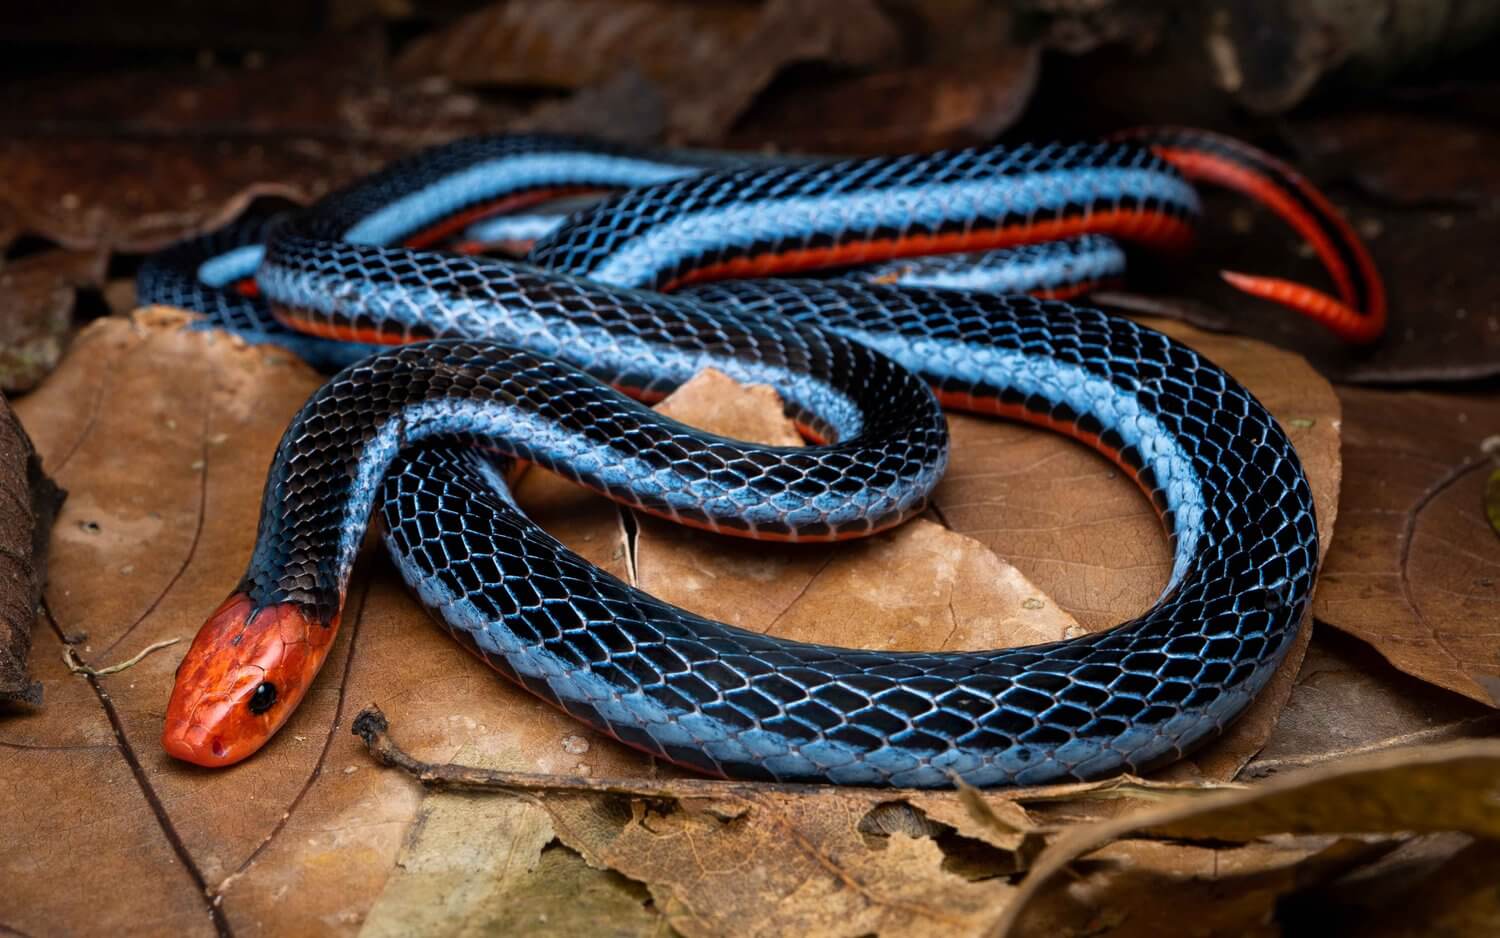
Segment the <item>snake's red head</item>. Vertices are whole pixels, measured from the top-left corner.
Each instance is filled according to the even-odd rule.
[[[294,711],[326,657],[336,631],[335,624],[323,625],[306,608],[290,602],[257,609],[245,593],[235,593],[204,624],[179,667],[166,715],[162,744],[171,756],[204,766],[223,767],[244,759],[264,745]]]

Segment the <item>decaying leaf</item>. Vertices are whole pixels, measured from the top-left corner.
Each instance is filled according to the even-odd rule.
[[[548,813],[524,801],[445,793],[425,798],[413,830],[396,862],[398,873],[391,878],[363,924],[361,934],[377,936],[447,933],[494,928],[513,900],[509,893],[537,870],[543,849],[554,837]]]
[[[1023,920],[1031,903],[1057,881],[1057,874],[1091,851],[1128,835],[1139,834],[1155,838],[1241,843],[1281,833],[1380,834],[1395,831],[1460,831],[1493,840],[1500,837],[1500,813],[1493,808],[1500,774],[1500,741],[1478,740],[1392,752],[1298,772],[1259,786],[1132,814],[1119,820],[1077,827],[1061,834],[1036,863],[1015,900],[1001,916],[994,934],[1007,935]]]
[[[72,83],[16,81],[0,91],[0,101],[14,130],[0,145],[0,225],[47,238],[73,250],[153,251],[190,234],[224,225],[259,195],[309,201],[336,185],[372,172],[402,153],[467,133],[494,132],[514,113],[431,83],[392,84],[386,76],[384,42],[377,34],[365,33],[322,44],[305,54],[276,61],[264,69],[118,72]]]
[[[736,146],[753,146],[755,141],[774,140],[780,146],[799,151],[833,153],[883,153],[978,145],[993,139],[1017,120],[1031,97],[1039,73],[1041,54],[1037,48],[1017,46],[986,67],[918,66],[828,82],[813,88],[798,87],[767,91],[737,125],[729,141]]]
[[[397,67],[406,74],[441,74],[464,84],[542,85],[578,89],[605,84],[628,72],[638,72],[660,90],[667,103],[668,137],[678,141],[716,142],[756,96],[788,64],[815,62],[851,68],[894,61],[900,49],[900,34],[871,0],[841,0],[812,4],[773,0],[760,5],[679,3],[668,0],[547,0],[528,4],[496,3],[467,16],[447,29],[414,42],[403,53]],[[612,122],[604,121],[599,129],[612,132]]]
[[[1500,729],[1500,714],[1467,698],[1401,673],[1365,644],[1332,629],[1322,629],[1315,635],[1287,704],[1279,715],[1273,735],[1238,777],[1242,780],[1265,778],[1297,768],[1343,760],[1352,756],[1419,744],[1493,735]]]
[[[1493,841],[1480,841],[1465,846],[1425,876],[1404,876],[1388,882],[1387,900],[1347,922],[1347,933],[1382,938],[1421,938],[1432,935],[1485,936],[1500,933],[1500,891],[1495,888],[1500,879],[1500,846]]]
[[[1341,531],[1326,564],[1316,603],[1318,618],[1370,644],[1400,670],[1491,706],[1500,705],[1500,651],[1495,624],[1500,621],[1500,545],[1482,510],[1484,484],[1493,464],[1481,445],[1500,423],[1500,404],[1491,396],[1384,392],[1344,388],[1346,455],[1351,483],[1344,496]]]
[[[103,286],[106,256],[100,251],[59,251],[43,252],[13,261],[0,260],[0,390],[12,393],[27,391],[36,386],[55,365],[60,357],[73,323],[77,288]]]
[[[1483,504],[1486,516],[1493,531],[1500,537],[1500,467],[1491,470],[1487,479],[1483,499]]]
[[[1275,841],[1228,845],[1196,845],[1135,839],[1118,841],[1095,851],[1076,864],[1077,876],[1067,889],[1051,889],[1029,903],[1025,916],[1013,933],[1031,938],[1061,935],[1105,934],[1113,938],[1150,938],[1181,933],[1276,938],[1284,933],[1277,914],[1289,897],[1332,880],[1353,869],[1378,862],[1397,848],[1391,840],[1317,837],[1279,837]]]

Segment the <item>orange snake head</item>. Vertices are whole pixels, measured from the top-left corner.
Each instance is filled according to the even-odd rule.
[[[323,625],[311,611],[295,603],[283,603],[256,609],[247,594],[236,592],[220,606],[200,630],[179,668],[166,715],[162,743],[167,752],[176,758],[212,768],[233,764],[256,752],[284,724],[299,703],[328,654],[338,622]]]

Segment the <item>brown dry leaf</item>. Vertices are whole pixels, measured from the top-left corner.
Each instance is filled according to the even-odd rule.
[[[544,0],[527,4],[495,3],[478,9],[444,29],[415,39],[403,49],[396,65],[398,73],[410,76],[440,74],[456,82],[472,85],[548,86],[576,90],[605,82],[623,68],[634,68],[658,83],[670,82],[678,71],[715,65],[718,58],[747,41],[756,29],[762,12],[753,4],[708,4],[678,3],[671,0]]]
[[[70,675],[62,661],[62,646],[55,630],[43,622],[37,627],[34,676],[46,686],[46,707],[30,715],[0,721],[0,823],[5,849],[0,854],[0,875],[7,886],[0,893],[0,922],[8,933],[36,935],[58,933],[143,932],[192,936],[214,934],[198,879],[163,832],[152,796],[137,784],[130,765],[117,746],[112,726],[119,709],[102,707],[97,683]]]
[[[0,390],[13,393],[28,391],[37,385],[57,363],[72,327],[77,289],[84,287],[101,288],[105,277],[106,255],[98,250],[76,252],[59,250],[40,253],[12,261],[0,260]]]
[[[1325,629],[1314,635],[1295,686],[1268,742],[1238,776],[1241,781],[1264,778],[1289,770],[1346,759],[1356,755],[1414,745],[1493,735],[1500,729],[1500,714],[1478,703],[1399,672],[1370,647],[1335,630]]]
[[[1395,848],[1388,840],[1339,839],[1330,844],[1328,837],[1304,837],[1226,846],[1206,846],[1125,839],[1099,849],[1077,864],[1078,878],[1066,889],[1051,889],[1032,901],[1016,933],[1028,936],[1085,935],[1106,934],[1113,938],[1156,938],[1189,930],[1192,934],[1275,938],[1282,935],[1285,916],[1278,914],[1289,897],[1381,859]]]
[[[1036,88],[1041,56],[1029,21],[1025,30],[1016,27],[1017,14],[1011,5],[974,0],[948,0],[942,3],[903,4],[893,9],[912,54],[910,61],[869,74],[819,76],[817,81],[789,80],[772,84],[736,124],[730,139],[733,146],[758,147],[771,140],[781,147],[810,152],[853,153],[904,152],[989,143],[1018,119]]]
[[[815,4],[771,0],[761,5],[681,3],[668,0],[545,0],[527,4],[498,3],[477,11],[447,29],[413,42],[402,55],[397,68],[408,75],[437,73],[464,84],[541,85],[577,89],[606,85],[626,73],[638,73],[659,89],[666,102],[668,137],[675,141],[716,143],[755,97],[789,64],[816,62],[845,67],[867,67],[896,60],[902,38],[877,5],[867,0],[837,0]],[[612,122],[595,129],[610,132]]]
[[[543,849],[555,837],[548,814],[525,801],[443,793],[427,797],[396,862],[397,873],[389,881],[367,916],[360,933],[370,936],[458,933],[471,929],[493,929],[495,919],[514,901],[509,894],[514,884],[537,870]]]
[[[0,203],[10,203],[22,228],[79,251],[99,248],[143,252],[158,249],[194,232],[215,228],[232,219],[256,197],[271,196],[305,201],[326,191],[336,182],[374,171],[395,153],[372,153],[370,147],[308,140],[269,140],[248,147],[223,145],[188,137],[167,145],[156,139],[133,140],[113,135],[109,137],[53,140],[15,139],[0,142]]]
[[[467,133],[495,132],[516,114],[434,83],[393,84],[386,78],[384,39],[374,32],[316,42],[306,54],[278,60],[260,70],[185,69],[113,73],[93,79],[15,81],[0,89],[0,101],[12,131],[0,146],[0,225],[42,236],[73,250],[153,251],[188,235],[223,225],[260,195],[309,201],[337,185],[371,172],[405,152]]]
[[[1482,494],[1492,463],[1482,444],[1500,425],[1500,404],[1492,396],[1397,393],[1343,388],[1350,485],[1343,499],[1343,527],[1326,564],[1315,607],[1318,618],[1370,644],[1400,670],[1491,706],[1500,705],[1500,544],[1484,516]]]
[[[774,934],[835,935],[973,935],[1015,888],[1002,878],[969,879],[945,868],[945,851],[929,833],[872,829],[869,798],[830,788],[791,795],[769,790],[732,803],[732,810],[714,810],[712,805],[663,810],[640,800],[548,797],[562,839],[595,865],[607,866],[646,883],[670,927],[687,936]]]
[[[1025,919],[1029,906],[1050,888],[1062,870],[1100,847],[1134,834],[1162,839],[1245,843],[1276,834],[1387,834],[1395,832],[1459,831],[1491,839],[1500,838],[1500,814],[1493,805],[1500,794],[1500,741],[1479,740],[1407,749],[1296,772],[1259,786],[1130,814],[1122,819],[1081,826],[1063,832],[1040,857],[1023,884],[1015,902],[1006,909],[993,932],[998,935],[1010,935]]]
[[[1484,497],[1484,508],[1486,516],[1493,531],[1500,537],[1500,467],[1490,471],[1485,486]]]
[[[995,64],[970,67],[932,66],[887,70],[866,76],[770,91],[762,97],[736,126],[729,142],[732,146],[748,147],[769,139],[788,149],[811,152],[854,153],[886,153],[977,145],[991,141],[1020,117],[1035,87],[1041,58],[1040,49],[1017,47],[998,56]]]
[[[0,393],[0,708],[19,703],[41,705],[42,687],[30,679],[27,663],[36,611],[46,577],[47,548],[52,524],[63,495],[43,471],[32,442],[12,413],[4,395]]]
[[[1484,936],[1500,934],[1500,889],[1495,888],[1500,879],[1500,845],[1492,841],[1481,841],[1470,844],[1450,857],[1439,867],[1420,879],[1408,876],[1391,883],[1387,901],[1378,904],[1377,908],[1348,922],[1347,934],[1383,938],[1424,938],[1431,935]]]

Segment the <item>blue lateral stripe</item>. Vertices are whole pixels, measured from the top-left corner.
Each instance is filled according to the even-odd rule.
[[[393,201],[370,214],[346,231],[343,239],[358,244],[389,245],[471,205],[481,203],[497,196],[541,187],[579,185],[614,187],[642,186],[698,174],[701,169],[637,158],[581,153],[514,155],[479,163],[445,177]]]
[[[790,233],[897,230],[937,230],[946,224],[966,219],[973,225],[985,220],[1029,217],[1041,211],[1059,211],[1070,205],[1105,205],[1128,194],[1197,212],[1198,198],[1191,186],[1177,175],[1150,168],[1040,171],[1031,175],[869,191],[771,198],[675,215],[620,244],[586,276],[610,284],[639,287],[651,285],[658,273],[706,252],[748,248],[756,244],[784,241]]]

